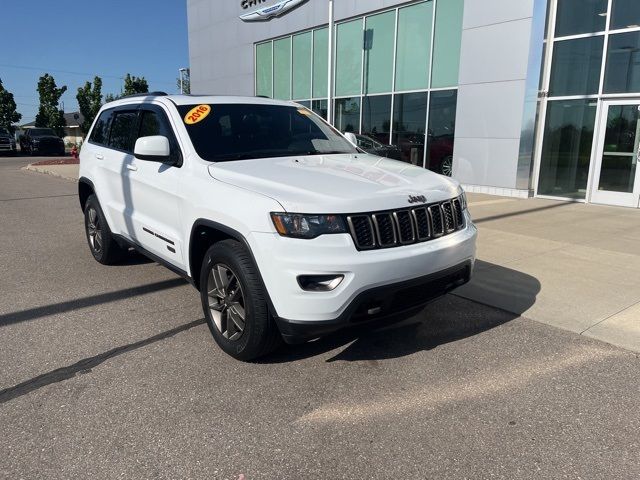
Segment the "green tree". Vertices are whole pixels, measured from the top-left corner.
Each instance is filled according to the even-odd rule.
[[[190,84],[190,69],[186,69],[182,75],[182,83],[180,78],[177,78],[176,82],[178,91],[180,91],[180,90],[182,86],[182,92],[185,94],[189,94],[191,93]]]
[[[145,93],[149,92],[148,83],[144,77],[139,77],[131,76],[128,72],[124,80],[124,96],[131,95],[141,93]]]
[[[6,128],[12,133],[14,130],[12,125],[17,122],[22,118],[21,114],[17,112],[13,94],[5,89],[0,78],[0,127]]]
[[[102,85],[102,81],[99,76],[95,76],[93,83],[87,81],[84,86],[79,88],[76,96],[78,103],[80,112],[84,118],[84,120],[81,126],[83,133],[87,134],[96,116],[102,105],[102,95],[101,91]]]
[[[35,127],[47,127],[53,129],[57,135],[62,137],[64,133],[64,127],[66,124],[64,117],[64,111],[58,108],[60,97],[67,91],[67,86],[63,86],[58,88],[54,79],[51,75],[46,74],[39,79],[37,88],[40,98],[40,105],[36,116],[35,123]]]
[[[139,77],[133,76],[127,73],[124,79],[124,91],[119,94],[112,94],[110,93],[105,95],[105,103],[107,103],[123,98],[124,96],[137,94],[140,93],[148,93],[149,91],[147,80],[143,77]]]

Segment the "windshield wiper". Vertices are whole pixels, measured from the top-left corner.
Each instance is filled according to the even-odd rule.
[[[301,154],[310,156],[315,155],[322,155],[343,154],[349,154],[353,152],[338,151],[337,150],[333,151],[309,151]]]

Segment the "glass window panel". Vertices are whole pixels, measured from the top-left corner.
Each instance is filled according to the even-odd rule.
[[[314,31],[313,40],[313,98],[319,98],[326,97],[328,93],[328,27]]]
[[[270,42],[256,45],[256,95],[260,95],[272,97],[273,93],[272,89],[273,77],[273,72],[272,68],[273,64],[272,60],[272,43]]]
[[[428,131],[427,132],[427,150],[426,167],[431,170],[451,176],[452,170],[453,154],[455,133],[457,98],[457,91],[453,90],[451,91],[444,91],[432,92],[430,97]]]
[[[598,188],[601,191],[608,191],[624,193],[633,193],[634,189],[637,162],[634,156],[618,156],[604,155],[602,158],[601,170]]]
[[[293,99],[306,99],[311,98],[311,66],[312,44],[311,46],[312,35],[310,31],[305,33],[293,36],[293,63],[292,67],[293,75]]]
[[[425,135],[427,100],[428,95],[425,91],[418,93],[409,93],[396,95],[394,101],[393,129],[392,144],[397,146],[400,150],[400,159],[414,165],[423,166]]]
[[[335,102],[335,127],[342,132],[348,132],[359,133],[360,117],[360,97],[353,98],[347,98],[337,99]]]
[[[433,16],[433,2],[429,1],[405,8],[399,9],[396,62],[396,91],[424,89],[428,88],[428,72],[430,59]]]
[[[274,57],[274,89],[273,96],[277,99],[289,100],[291,97],[291,37],[273,41]]]
[[[313,100],[311,105],[312,111],[313,111],[320,116],[326,120],[327,119],[328,109],[328,103],[326,99],[322,99],[320,100]]]
[[[604,153],[625,153],[630,154],[637,153],[638,142],[637,135],[639,116],[638,106],[634,105],[611,105],[608,110],[608,114],[604,148]]]
[[[436,13],[433,58],[432,87],[437,88],[457,86],[458,81],[462,29],[462,18],[464,6],[464,0],[448,0],[437,3]]]
[[[612,35],[609,38],[604,90],[605,93],[617,93],[640,92],[640,32],[627,33]]]
[[[611,24],[611,29],[620,29],[640,26],[640,1],[636,0],[613,0],[613,8]]]
[[[389,144],[389,138],[391,119],[391,95],[375,96],[363,97],[362,134],[370,137],[384,144]]]
[[[395,10],[385,13],[367,17],[365,22],[364,45],[364,93],[377,93],[390,92],[392,89],[393,73],[393,55],[395,31]]]
[[[598,93],[602,58],[604,37],[600,36],[597,37],[585,38],[556,42],[554,48],[549,92],[551,96],[586,95]]]
[[[608,5],[608,0],[558,0],[555,37],[557,37],[596,32],[605,30]]]
[[[335,92],[336,96],[341,96],[361,94],[362,56],[363,37],[362,24],[362,20],[358,19],[350,22],[339,24],[336,30],[336,65]]]
[[[538,188],[538,194],[581,199],[585,198],[589,171],[597,102],[590,100],[572,100],[570,101],[555,101],[549,102],[547,111]]]
[[[633,193],[636,175],[638,148],[640,137],[640,113],[637,105],[613,105],[608,108],[607,123],[605,134],[605,138],[598,189],[600,190],[627,193]]]
[[[311,101],[309,100],[299,100],[296,102],[303,106],[310,109],[311,107]]]

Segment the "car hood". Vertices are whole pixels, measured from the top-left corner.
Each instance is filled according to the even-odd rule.
[[[357,213],[399,208],[410,206],[409,196],[425,196],[427,204],[454,197],[459,189],[457,182],[427,170],[406,163],[366,154],[346,155],[309,156],[257,159],[215,163],[207,168],[214,179],[270,197],[279,202],[286,211],[300,213]]]

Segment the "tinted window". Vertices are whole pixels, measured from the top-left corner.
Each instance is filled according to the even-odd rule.
[[[604,36],[584,38],[556,42],[554,48],[549,93],[553,96],[586,95],[598,93],[602,58]]]
[[[605,29],[608,4],[608,0],[559,0],[557,9],[556,30],[556,36],[559,37],[601,31]]]
[[[179,154],[179,148],[172,129],[165,115],[151,110],[143,110],[141,114],[140,126],[137,138],[148,136],[162,135],[168,138],[170,144],[172,156]]]
[[[220,104],[211,106],[211,113],[196,123],[185,126],[199,156],[210,161],[229,161],[256,158],[339,153],[358,153],[353,146],[330,126],[306,109],[291,106],[245,104]],[[197,105],[185,105],[178,108],[183,117]]]
[[[44,128],[34,128],[29,130],[30,136],[34,137],[43,136],[55,136],[55,134],[52,129]]]
[[[621,34],[611,35],[609,39],[604,90],[607,93],[617,93],[640,92],[640,65],[639,61],[640,45],[640,32],[630,32]]]
[[[592,100],[570,100],[566,101],[553,101],[548,104],[541,161],[538,194],[544,195],[568,197],[584,199],[586,194],[596,113],[597,102]]]
[[[161,135],[170,138],[173,136],[172,129],[168,126],[167,119],[153,111],[145,111],[142,112],[139,134],[138,137]]]
[[[614,0],[613,7],[613,13],[611,23],[611,28],[616,29],[636,27],[640,24],[640,2],[637,0]]]
[[[116,112],[112,120],[108,145],[111,148],[131,152],[132,150],[132,134],[135,127],[137,116],[136,112],[126,112]]]
[[[98,144],[105,144],[108,136],[108,132],[109,122],[111,118],[113,110],[104,110],[100,115],[94,126],[89,139],[90,142]]]

